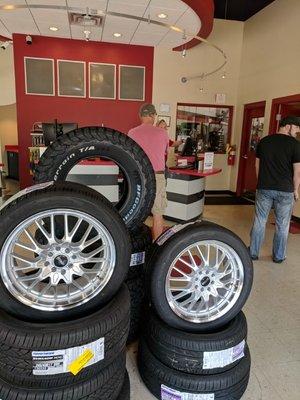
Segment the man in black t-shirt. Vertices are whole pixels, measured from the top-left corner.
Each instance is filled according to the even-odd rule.
[[[289,116],[283,119],[280,123],[280,129],[277,134],[268,136],[263,138],[258,145],[256,154],[257,158],[258,181],[256,197],[255,218],[251,233],[250,253],[253,260],[257,260],[264,237],[266,223],[272,207],[274,207],[276,220],[276,229],[273,242],[273,262],[280,263],[285,260],[290,221],[294,204],[299,199],[300,177],[300,142],[296,140],[297,132],[300,132],[300,117]]]

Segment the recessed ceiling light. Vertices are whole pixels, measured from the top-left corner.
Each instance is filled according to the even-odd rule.
[[[117,38],[118,38],[122,36],[122,34],[117,32],[112,35]]]
[[[159,16],[157,17],[161,19],[165,19],[169,16],[168,15],[164,13],[160,13],[156,16]]]
[[[50,26],[52,27],[48,27],[50,28],[48,29],[55,32],[59,30],[60,29],[54,26]]]

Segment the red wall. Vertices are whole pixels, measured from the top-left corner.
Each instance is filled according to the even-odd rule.
[[[47,58],[60,59],[118,64],[146,66],[145,102],[152,102],[153,62],[154,49],[150,47],[106,43],[88,42],[79,40],[61,39],[37,36],[33,36],[33,44],[28,46],[25,42],[25,35],[15,34],[13,38],[14,44],[14,52],[16,87],[17,114],[19,143],[20,167],[20,177],[21,187],[25,187],[33,183],[29,173],[29,166],[28,148],[31,144],[30,132],[34,122],[51,122],[56,118],[61,122],[78,122],[79,126],[103,125],[125,132],[134,126],[138,124],[138,110],[142,103],[137,101],[103,100],[84,98],[71,98],[52,96],[25,95],[24,56]],[[57,75],[55,77],[57,94]],[[88,96],[88,82],[86,82],[87,92]]]

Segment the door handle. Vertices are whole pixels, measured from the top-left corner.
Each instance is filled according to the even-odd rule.
[[[242,158],[247,159],[249,158],[247,157],[249,156],[245,155],[243,156],[242,157]]]

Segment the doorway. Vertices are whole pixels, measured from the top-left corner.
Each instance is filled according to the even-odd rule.
[[[300,94],[284,97],[273,99],[272,104],[270,123],[270,134],[274,134],[278,131],[279,127],[279,123],[281,119],[285,117],[290,115],[292,116],[296,116],[300,117]]]
[[[265,111],[266,101],[254,103],[244,105],[243,131],[241,141],[241,148],[238,179],[237,190],[237,195],[242,196],[253,202],[255,199],[255,193],[257,184],[257,180],[255,167],[256,157],[256,149],[259,142],[263,135],[265,119]]]

